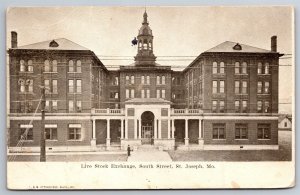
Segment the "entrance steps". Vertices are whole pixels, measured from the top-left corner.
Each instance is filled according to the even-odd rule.
[[[159,146],[149,145],[140,145],[142,146],[138,146],[137,149],[139,151],[154,151],[161,150],[163,149]]]

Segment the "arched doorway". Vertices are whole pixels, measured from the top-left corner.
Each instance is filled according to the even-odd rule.
[[[153,144],[154,125],[154,115],[153,113],[149,111],[145,111],[141,116],[141,134],[142,144]]]

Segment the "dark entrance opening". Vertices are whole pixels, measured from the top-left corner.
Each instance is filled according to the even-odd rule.
[[[153,144],[154,124],[154,114],[148,110],[141,115],[141,134],[142,144]]]

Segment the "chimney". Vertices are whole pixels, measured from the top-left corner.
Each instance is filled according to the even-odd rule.
[[[277,52],[277,36],[272,36],[271,39],[271,51],[273,52]]]
[[[11,31],[11,48],[17,48],[17,44],[18,46],[17,41],[17,32],[13,31]]]

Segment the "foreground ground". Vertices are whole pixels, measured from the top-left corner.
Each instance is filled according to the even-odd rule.
[[[279,150],[264,150],[260,151],[256,150],[249,150],[227,151],[209,151],[205,150],[199,151],[169,151],[169,155],[170,155],[173,161],[290,161],[292,156],[291,148],[292,136],[292,131],[279,131]]]
[[[291,147],[292,131],[279,131],[279,150],[257,150],[253,151],[249,150],[229,151],[210,151],[206,150],[198,151],[168,151],[170,156],[173,161],[290,161],[292,156]],[[127,161],[128,158],[126,152],[116,152],[112,153],[102,152],[104,153],[98,152],[97,153],[79,154],[55,154],[47,155],[47,161],[50,162],[56,161],[59,162],[69,162],[92,161]],[[22,155],[8,156],[8,161],[39,161],[39,154],[33,155]],[[140,151],[136,152],[133,152],[132,157],[128,160],[132,159],[132,161],[144,161],[150,158],[140,159],[148,155],[149,155],[149,151]],[[161,158],[156,160],[161,161]],[[164,157],[163,159],[170,159]],[[136,156],[133,154],[136,153]],[[156,155],[152,155],[153,157]]]

